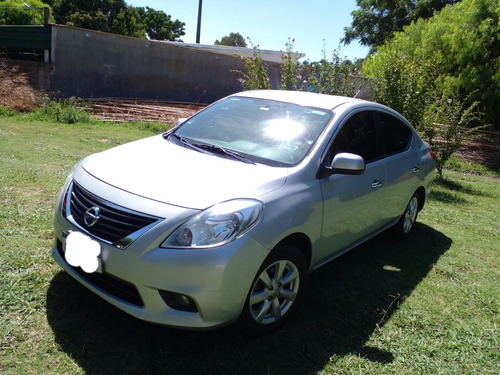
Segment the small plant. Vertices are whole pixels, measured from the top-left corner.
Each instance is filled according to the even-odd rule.
[[[0,116],[10,117],[16,115],[17,113],[17,112],[7,107],[1,106],[0,104]]]
[[[322,53],[323,59],[319,62],[311,65],[312,71],[311,69],[309,81],[310,87],[309,91],[333,95],[339,95],[353,97],[357,91],[357,78],[355,78],[358,72],[355,65],[348,60],[342,59],[340,55],[340,46],[337,50],[333,50],[330,60],[327,61],[325,49],[324,47]]]
[[[51,99],[46,95],[42,100],[42,106],[34,112],[34,119],[39,120],[49,120],[61,123],[73,124],[80,122],[90,122],[91,118],[89,113],[86,109],[82,108],[81,103],[74,97],[67,99],[56,101]]]
[[[298,59],[294,56],[293,51],[293,46],[295,42],[294,38],[290,42],[290,38],[286,44],[286,52],[282,54],[281,58],[282,62],[281,71],[281,90],[297,90],[299,81],[303,77],[299,72],[299,66]]]
[[[436,169],[441,180],[443,180],[443,171],[444,167],[453,154],[457,152],[466,140],[473,138],[473,131],[485,126],[469,126],[480,119],[481,115],[477,112],[478,102],[473,102],[473,104],[465,108],[463,103],[458,99],[449,95],[442,94],[436,101],[428,106],[424,113],[422,121],[417,129],[424,140],[428,142],[436,156]]]
[[[269,81],[269,77],[267,72],[268,68],[262,59],[258,50],[258,46],[254,46],[249,38],[248,39],[253,48],[253,57],[251,58],[243,56],[236,56],[245,62],[246,72],[241,71],[237,70],[233,70],[233,72],[241,74],[243,77],[238,78],[238,80],[244,89],[249,90],[266,89],[270,89],[271,85]]]

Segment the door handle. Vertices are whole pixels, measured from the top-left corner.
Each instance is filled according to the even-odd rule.
[[[420,170],[420,166],[415,166],[414,168],[413,166],[412,172],[414,173],[418,173]]]
[[[378,180],[374,180],[376,181],[373,181],[371,185],[372,187],[372,188],[376,189],[381,187],[383,183],[381,182],[383,181]]]

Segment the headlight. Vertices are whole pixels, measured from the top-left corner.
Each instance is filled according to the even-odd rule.
[[[161,247],[176,248],[209,248],[223,245],[239,237],[252,228],[259,220],[261,216],[263,208],[263,203],[259,201],[251,199],[236,199],[217,204],[201,212],[180,226],[162,243]]]

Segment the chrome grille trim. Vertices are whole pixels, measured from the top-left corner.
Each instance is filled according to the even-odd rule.
[[[62,209],[63,215],[73,224],[86,233],[106,243],[114,246],[120,249],[125,249],[136,239],[163,219],[128,209],[98,197],[82,187],[73,180],[69,185],[65,195],[64,206]],[[85,211],[92,207],[98,207],[101,213],[100,218],[96,224],[92,226],[87,226],[84,221],[84,217]]]

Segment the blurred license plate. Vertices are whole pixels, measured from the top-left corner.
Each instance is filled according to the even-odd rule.
[[[103,272],[103,265],[101,255],[101,247],[99,243],[83,233],[70,231],[64,234],[63,247],[66,261],[73,267],[81,267],[82,270],[88,273],[96,272],[101,273]]]

